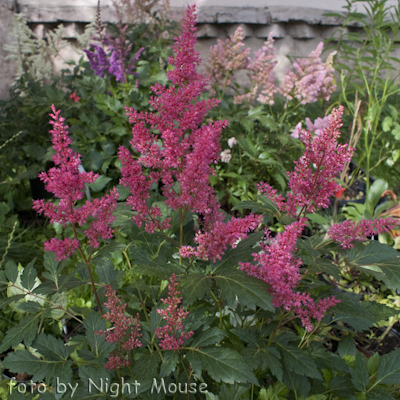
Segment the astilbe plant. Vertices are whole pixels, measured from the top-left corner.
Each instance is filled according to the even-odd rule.
[[[140,332],[141,328],[140,323],[140,317],[138,313],[135,317],[134,316],[126,317],[125,312],[127,305],[122,303],[120,298],[109,284],[106,287],[106,296],[109,300],[105,304],[109,310],[103,317],[114,325],[109,329],[105,331],[97,331],[96,334],[104,336],[107,342],[112,343],[117,343],[120,347],[112,352],[105,366],[106,369],[118,369],[129,366],[129,351],[142,346],[142,344],[139,339],[142,335]],[[128,354],[124,356],[124,350]]]
[[[157,311],[167,323],[165,326],[157,328],[155,332],[158,338],[161,339],[160,343],[160,347],[165,350],[178,350],[184,343],[184,339],[188,339],[193,335],[192,331],[184,332],[183,321],[188,316],[189,312],[183,310],[179,305],[183,297],[179,297],[180,292],[177,289],[178,283],[174,273],[170,279],[170,283],[168,287],[168,298],[160,300],[168,306],[163,309],[157,309]]]
[[[85,256],[78,238],[76,225],[81,226],[91,220],[88,228],[84,232],[92,249],[99,248],[99,239],[110,239],[113,235],[111,224],[114,219],[113,212],[116,208],[118,193],[116,188],[112,189],[109,194],[105,194],[102,198],[91,201],[86,200],[85,204],[77,205],[84,197],[86,184],[92,183],[97,179],[98,175],[91,172],[81,172],[79,168],[81,164],[80,156],[71,149],[72,142],[69,136],[68,127],[65,123],[65,119],[60,115],[61,111],[56,109],[53,104],[50,124],[54,126],[51,131],[53,146],[55,153],[52,157],[55,166],[47,172],[41,172],[38,177],[44,182],[46,190],[59,199],[58,204],[43,200],[33,200],[33,209],[49,218],[51,223],[57,223],[64,227],[71,225],[75,237],[60,239],[53,238],[48,242],[43,243],[45,250],[55,252],[58,261],[65,259],[79,250],[88,268],[97,302],[100,309],[101,308],[94,285],[90,267],[90,257]]]
[[[214,192],[209,181],[209,175],[213,173],[211,165],[219,160],[221,149],[219,142],[221,130],[228,125],[228,121],[211,122],[207,125],[201,125],[208,110],[216,107],[219,101],[215,99],[205,100],[195,100],[206,88],[206,79],[196,72],[196,65],[200,64],[201,60],[198,52],[194,51],[195,37],[195,15],[193,6],[189,10],[182,27],[182,35],[175,40],[174,55],[167,60],[174,68],[167,74],[172,84],[168,88],[164,85],[158,84],[151,88],[155,95],[151,97],[149,103],[158,114],[139,112],[131,108],[126,108],[130,122],[135,124],[132,130],[133,138],[131,142],[132,148],[140,154],[139,158],[134,158],[126,147],[120,146],[119,154],[122,164],[121,172],[122,176],[121,184],[129,188],[131,195],[127,201],[138,214],[134,219],[139,226],[144,225],[147,232],[151,233],[155,231],[163,232],[170,227],[171,218],[163,218],[160,209],[156,206],[149,207],[145,200],[150,197],[149,190],[153,183],[162,182],[162,191],[166,204],[175,211],[179,211],[181,225],[188,212],[201,214],[203,230],[198,232],[195,240],[199,245],[199,249],[189,248],[181,249],[181,255],[195,254],[200,257],[214,259],[219,258],[228,245],[233,245],[237,239],[246,237],[247,232],[257,227],[262,218],[253,215],[225,222]],[[179,246],[182,247],[182,231]]]
[[[210,48],[209,64],[206,68],[207,76],[210,80],[213,89],[222,86],[224,94],[226,86],[231,85],[233,74],[239,70],[247,70],[252,87],[248,93],[234,96],[234,104],[240,104],[253,101],[256,97],[259,103],[273,105],[275,96],[278,92],[289,101],[296,98],[302,105],[315,102],[320,98],[328,101],[335,88],[332,63],[333,57],[332,53],[324,64],[320,58],[323,48],[323,42],[319,43],[316,49],[303,59],[298,58],[293,64],[293,70],[288,70],[283,81],[280,85],[276,85],[273,69],[277,63],[275,54],[273,32],[270,33],[262,48],[256,51],[252,61],[248,56],[250,48],[244,49],[242,28],[238,27],[235,33],[224,43],[219,40],[217,45]],[[261,92],[256,96],[261,87]]]
[[[303,216],[309,212],[314,213],[317,209],[329,207],[331,197],[340,187],[335,180],[338,173],[351,158],[353,149],[349,149],[347,145],[338,144],[342,123],[341,118],[343,111],[343,106],[338,109],[334,109],[329,117],[329,127],[323,129],[319,136],[311,137],[310,132],[302,131],[300,135],[305,147],[305,154],[296,163],[295,171],[289,173],[289,192],[286,200],[267,184],[263,183],[258,185],[260,192],[275,202],[281,212],[285,212],[297,220],[286,227],[284,232],[278,234],[274,239],[270,238],[267,231],[267,240],[263,242],[260,253],[254,254],[254,260],[257,264],[245,263],[241,264],[243,269],[250,275],[263,280],[269,284],[275,307],[281,306],[287,311],[293,311],[301,320],[306,329],[312,331],[310,317],[319,320],[324,316],[328,307],[335,305],[338,301],[332,297],[315,302],[308,294],[294,291],[301,279],[299,269],[302,264],[301,259],[293,256],[296,245],[296,241],[300,236],[308,220]]]

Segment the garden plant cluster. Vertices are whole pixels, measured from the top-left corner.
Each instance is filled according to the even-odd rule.
[[[113,2],[121,23],[107,26],[101,22],[100,6],[95,20],[78,39],[86,54],[58,76],[51,75],[51,61],[64,45],[61,27],[42,40],[33,35],[21,14],[14,18],[16,42],[8,47],[19,68],[8,100],[0,102],[0,271],[1,305],[0,332],[1,399],[60,399],[347,400],[400,400],[400,345],[384,350],[387,338],[395,336],[400,314],[400,207],[396,194],[400,187],[397,163],[400,153],[398,60],[393,56],[399,29],[400,7],[388,7],[386,0],[366,0],[364,13],[354,11],[355,0],[348,0],[344,14],[329,14],[344,20],[337,39],[321,43],[307,57],[294,60],[281,83],[274,76],[276,61],[273,33],[253,55],[245,47],[242,28],[210,49],[204,76],[197,71],[202,61],[196,49],[196,6],[187,6],[180,25],[168,18],[168,0],[155,12],[143,0]],[[247,70],[250,87],[239,86],[235,73]]]

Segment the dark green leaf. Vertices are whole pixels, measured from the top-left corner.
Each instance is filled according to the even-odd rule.
[[[199,347],[201,348],[207,346],[218,343],[219,342],[224,339],[226,335],[225,332],[216,327],[212,327],[214,328],[209,329],[204,332],[203,332],[196,337],[190,345],[190,347],[194,348]]]
[[[104,336],[94,333],[100,331],[105,331],[106,327],[104,319],[100,317],[99,313],[92,311],[87,317],[84,321],[83,324],[88,342],[94,354],[100,359],[108,357],[109,353],[114,349],[116,345],[112,343],[107,342]]]
[[[92,261],[96,268],[96,273],[98,274],[100,281],[108,285],[111,285],[117,281],[118,275],[118,271],[115,270],[112,260],[104,258],[96,258],[96,259]]]
[[[282,381],[287,387],[295,392],[297,398],[301,396],[306,397],[309,393],[311,386],[309,381],[304,374],[299,374],[289,370],[285,364],[283,371],[283,376]],[[301,372],[300,370],[296,372]]]
[[[192,304],[197,300],[200,300],[210,292],[211,288],[211,277],[207,275],[199,274],[191,274],[183,278],[181,282],[181,295],[183,298],[183,305],[188,306]]]
[[[264,282],[256,278],[250,277],[246,273],[239,271],[235,271],[222,275],[214,276],[221,290],[224,298],[231,307],[235,307],[237,300],[244,306],[254,310],[257,305],[266,310],[273,311],[274,309],[271,296],[268,291],[268,285]]]
[[[232,349],[222,347],[218,348],[212,347],[211,348],[195,349],[187,352],[187,358],[197,376],[201,376],[201,372],[204,368],[211,377],[211,378],[218,382],[224,382],[228,384],[241,383],[253,383],[258,385],[257,379],[246,363],[241,355]]]
[[[25,311],[31,313],[36,313],[41,311],[45,308],[43,306],[36,302],[30,301],[26,301],[28,302],[23,302],[19,304],[17,308],[20,310]]]
[[[159,378],[163,378],[168,375],[175,370],[176,366],[179,361],[179,356],[177,351],[168,350],[163,352],[164,356],[164,361],[161,365],[159,376]]]
[[[354,248],[347,253],[347,258],[349,262],[359,265],[367,265],[378,264],[383,261],[396,258],[398,256],[398,252],[393,247],[389,247],[388,245],[380,243],[379,241],[370,241],[365,245],[364,243],[360,243],[354,246]]]
[[[35,285],[35,281],[37,276],[36,268],[35,270],[34,265],[36,260],[36,256],[24,269],[22,276],[21,281],[23,287],[30,291],[33,287]]]
[[[21,295],[16,295],[6,298],[4,298],[0,299],[0,308],[2,309],[7,305],[15,301],[21,300],[20,299],[25,297],[25,294],[19,294]]]
[[[400,381],[400,349],[396,349],[389,353],[382,356],[376,380],[376,384],[384,384],[382,383],[391,384],[398,384]]]
[[[347,335],[339,342],[338,351],[339,354],[341,358],[343,358],[348,355],[355,355],[356,351],[356,347],[354,343],[354,340],[352,335]]]
[[[351,380],[353,384],[356,389],[362,392],[366,391],[367,386],[369,382],[369,374],[368,374],[366,358],[360,352],[356,352],[356,358],[354,363],[354,367],[351,371],[351,375],[352,379]]]
[[[307,352],[297,347],[289,346],[285,346],[279,345],[278,348],[282,356],[284,365],[288,370],[300,375],[304,375],[313,378],[318,379],[322,379],[321,375],[317,368],[317,366],[313,360],[312,360]]]
[[[144,379],[148,377],[155,377],[158,375],[157,372],[158,366],[160,365],[161,361],[159,354],[155,353],[149,355],[148,353],[143,355],[140,359],[133,362],[133,372],[137,377],[139,381],[143,378]]]
[[[251,365],[253,369],[261,368],[263,370],[268,367],[274,376],[276,376],[281,382],[283,374],[282,364],[280,361],[281,356],[277,349],[272,347],[247,347],[241,352],[247,362]]]
[[[17,281],[18,273],[18,268],[14,261],[10,261],[12,260],[8,261],[5,267],[5,273],[7,278],[11,283],[15,283],[16,279]]]
[[[46,381],[55,384],[56,378],[63,382],[70,382],[72,377],[72,361],[67,359],[69,354],[69,349],[65,346],[63,341],[52,336],[41,333],[38,337],[33,346],[43,355],[43,359],[35,357],[27,351],[18,351],[14,353],[9,353],[4,361],[4,365],[12,372],[25,372],[33,376],[32,379],[35,382],[40,382],[46,379]]]
[[[95,192],[97,192],[103,190],[105,187],[112,179],[104,175],[100,175],[96,180],[96,181],[88,185],[91,190]]]
[[[23,341],[27,347],[30,347],[35,337],[37,332],[40,314],[30,315],[22,319],[22,321],[16,326],[7,331],[6,335],[2,342],[0,346],[0,352],[4,352],[10,347],[14,348]]]

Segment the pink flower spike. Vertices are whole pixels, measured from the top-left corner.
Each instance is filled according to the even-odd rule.
[[[56,111],[54,105],[51,106],[53,114],[50,114],[53,129],[51,129],[53,146],[55,153],[52,158],[56,166],[45,172],[39,174],[40,179],[45,183],[45,189],[60,200],[57,205],[43,200],[33,200],[33,209],[49,218],[51,223],[58,223],[64,227],[69,224],[74,225],[81,225],[92,219],[89,229],[85,232],[90,241],[90,245],[96,248],[99,244],[98,238],[108,239],[112,237],[112,231],[110,226],[114,218],[112,214],[117,204],[117,189],[115,188],[101,199],[94,199],[93,202],[88,201],[80,207],[76,206],[77,202],[83,199],[85,192],[85,185],[94,182],[98,176],[92,172],[80,172],[80,155],[73,152],[70,147],[72,142],[69,136],[68,127],[64,123],[65,119],[60,116],[61,110]],[[53,238],[50,242],[45,242],[45,249],[56,253],[58,261],[73,254],[80,245],[77,239],[66,238],[62,240]]]
[[[347,220],[341,223],[337,223],[332,225],[328,232],[328,236],[334,241],[340,243],[344,249],[349,248],[353,248],[354,246],[353,242],[357,240],[360,241],[364,241],[367,237],[388,231],[392,229],[396,229],[399,225],[399,221],[393,218],[382,218],[371,221],[364,219],[365,220],[357,221]]]
[[[318,209],[328,207],[330,203],[329,198],[337,192],[341,187],[335,181],[338,172],[342,170],[345,163],[351,159],[353,150],[345,145],[338,144],[342,122],[343,107],[341,105],[338,109],[334,109],[329,117],[329,126],[321,130],[320,135],[312,137],[310,133],[303,130],[299,133],[306,149],[304,155],[297,161],[295,161],[296,166],[294,172],[288,173],[289,179],[289,187],[291,191],[287,196],[287,201],[285,210],[293,217],[297,217],[297,206],[303,212],[313,212]]]
[[[116,291],[112,289],[110,285],[106,285],[106,296],[109,300],[105,304],[109,310],[103,317],[107,320],[111,321],[113,328],[105,331],[95,331],[96,334],[105,336],[106,341],[110,343],[122,343],[122,350],[114,350],[105,366],[106,369],[118,369],[129,366],[128,357],[124,357],[123,350],[128,351],[143,346],[139,339],[143,335],[140,333],[141,327],[139,313],[134,317],[125,317],[125,311],[127,304],[122,304],[119,296],[116,295]]]
[[[246,271],[248,275],[258,278],[269,284],[274,307],[282,307],[287,311],[293,311],[297,317],[301,320],[303,325],[308,331],[312,331],[312,325],[310,321],[310,317],[318,320],[321,320],[329,307],[333,306],[340,301],[333,298],[326,298],[316,302],[311,298],[309,294],[294,291],[301,279],[299,269],[302,264],[301,258],[294,258],[293,252],[296,246],[296,242],[307,223],[307,219],[301,217],[300,220],[288,225],[283,233],[278,233],[276,237],[271,239],[267,231],[266,234],[267,239],[261,245],[261,252],[253,254],[255,264],[249,263],[239,263],[242,270]]]
[[[179,297],[180,292],[176,289],[178,285],[175,274],[174,273],[170,279],[170,283],[168,287],[168,298],[160,300],[168,307],[164,309],[157,309],[157,311],[168,324],[163,327],[157,328],[155,332],[158,338],[161,339],[160,343],[160,347],[165,350],[178,350],[184,345],[184,340],[189,338],[195,333],[191,331],[185,333],[182,321],[186,318],[189,313],[184,311],[179,305],[183,297]]]

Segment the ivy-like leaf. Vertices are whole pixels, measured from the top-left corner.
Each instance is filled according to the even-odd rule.
[[[0,352],[4,352],[10,347],[14,348],[23,341],[27,347],[30,347],[36,335],[40,318],[40,314],[36,314],[34,315],[30,315],[22,319],[20,323],[9,330],[8,331],[0,346]]]
[[[189,361],[196,375],[200,376],[203,369],[217,382],[224,382],[228,384],[241,383],[252,383],[259,385],[257,379],[241,355],[232,349],[221,347],[220,348],[212,347],[211,348],[193,349],[186,353],[188,361]]]

